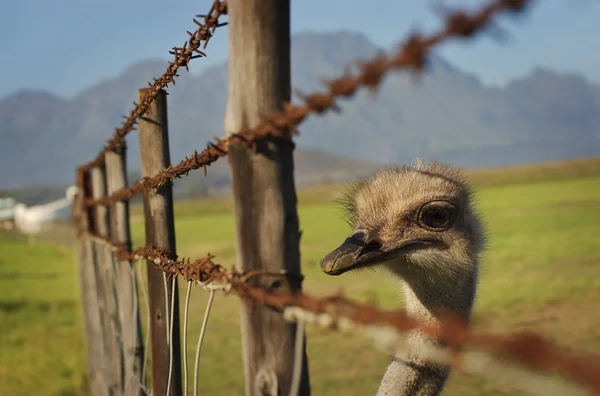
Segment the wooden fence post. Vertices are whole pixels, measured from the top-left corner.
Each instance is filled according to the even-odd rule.
[[[120,325],[122,365],[121,377],[122,394],[126,396],[141,395],[143,391],[139,384],[143,384],[142,369],[143,350],[141,325],[138,300],[137,287],[134,264],[128,260],[118,260],[112,254],[112,261],[114,266],[115,288],[117,311]],[[127,187],[126,146],[124,142],[119,148],[105,154],[107,185],[107,191],[109,195],[120,189]],[[131,242],[129,208],[129,204],[127,200],[111,203],[109,226],[111,238],[114,242],[124,244],[130,250]]]
[[[166,395],[170,360],[170,354],[167,333],[169,316],[166,311],[166,305],[171,306],[171,298],[174,297],[175,303],[173,313],[171,379],[168,396],[182,395],[181,372],[181,348],[180,341],[178,287],[173,288],[171,280],[168,280],[165,295],[164,273],[156,269],[152,261],[147,262],[150,303],[150,328],[152,359],[152,389],[154,395]],[[166,92],[162,89],[151,104],[149,110],[139,121],[139,139],[142,177],[152,176],[170,165]],[[144,208],[146,243],[163,250],[172,258],[176,257],[175,233],[172,188],[170,182],[155,190],[146,190],[144,194]],[[142,88],[137,94],[140,102],[147,90]]]
[[[244,147],[231,147],[229,154],[235,209],[237,232],[237,263],[244,271],[253,270],[278,271],[284,269],[291,274],[300,275],[299,228],[293,170],[293,142],[287,138],[267,139],[257,144],[257,154]],[[254,127],[270,112],[281,109],[283,103],[290,100],[290,0],[228,0],[229,49],[229,85],[225,129],[228,134],[237,132],[243,128]],[[296,325],[286,322],[281,315],[254,302],[241,301],[241,322],[246,395],[289,395],[292,379]],[[299,395],[310,395],[310,390],[307,358],[305,350],[299,390]],[[289,286],[300,290],[301,282],[290,282]]]
[[[79,238],[78,248],[79,276],[87,351],[88,384],[92,396],[109,396],[109,385],[104,364],[106,357],[104,348],[103,333],[97,288],[97,271],[98,263],[94,243],[84,232],[94,231],[93,217],[90,209],[84,208],[83,204],[85,200],[92,197],[91,181],[89,173],[79,172],[77,176],[79,190],[73,208],[73,216],[79,231],[83,233]]]
[[[97,290],[97,299],[103,331],[103,342],[105,359],[102,363],[107,377],[110,394],[118,394],[122,388],[122,355],[119,343],[120,323],[117,311],[118,303],[115,290],[115,278],[114,267],[112,258],[113,254],[109,247],[101,243],[95,243],[96,258],[98,265],[96,269]],[[93,212],[95,234],[110,239],[109,216],[109,209],[102,204],[89,209]],[[107,195],[107,176],[105,168],[96,167],[91,170],[92,195],[95,200]]]

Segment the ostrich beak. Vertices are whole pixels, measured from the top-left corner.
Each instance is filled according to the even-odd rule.
[[[381,243],[370,237],[366,230],[357,230],[351,235],[338,247],[323,257],[320,263],[321,270],[329,275],[335,276],[340,275],[351,270],[377,264],[408,253],[416,249],[432,244],[432,241],[422,240],[405,240],[400,242],[389,248],[384,247]]]

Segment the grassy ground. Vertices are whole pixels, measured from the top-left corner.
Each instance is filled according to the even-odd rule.
[[[565,163],[550,169],[537,167],[500,172],[495,170],[471,174],[478,189],[476,198],[490,233],[489,248],[483,260],[483,271],[475,313],[477,326],[495,330],[530,328],[539,329],[559,343],[585,349],[600,350],[600,317],[597,313],[600,295],[600,192],[599,160],[581,168],[581,163]],[[69,395],[84,394],[85,363],[74,253],[68,248],[46,243],[29,248],[23,238],[0,234],[0,393],[14,395]],[[315,294],[329,293],[341,288],[359,300],[375,298],[385,307],[401,305],[401,299],[393,284],[374,272],[332,278],[322,275],[317,262],[323,254],[341,242],[349,230],[341,219],[338,207],[331,202],[338,188],[318,187],[301,192],[299,210],[302,230],[302,257],[306,291]],[[319,331],[311,328],[307,341],[314,395],[362,395],[374,393],[388,361],[366,338]],[[243,385],[237,299],[220,295],[216,299],[203,351],[200,379],[202,394],[241,395]],[[234,263],[234,222],[227,199],[213,202],[183,202],[176,205],[178,250],[181,255],[196,257],[210,252],[217,255],[218,262],[229,267]],[[448,385],[445,395],[518,395],[511,388],[501,388],[477,379],[455,374]],[[189,353],[192,357],[207,295],[199,289],[192,292]],[[143,243],[143,225],[138,209],[134,207],[133,232],[136,245]]]

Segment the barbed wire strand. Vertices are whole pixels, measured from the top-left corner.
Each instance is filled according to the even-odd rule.
[[[544,375],[538,372],[528,369],[522,367],[516,368],[488,354],[476,351],[467,351],[462,357],[462,369],[465,373],[483,378],[502,385],[520,389],[532,395],[547,396],[583,396],[598,395],[598,392],[590,393],[585,389],[578,385],[559,377]]]
[[[326,82],[327,90],[307,95],[295,90],[305,105],[296,105],[284,102],[282,110],[277,110],[268,115],[255,128],[245,128],[224,138],[214,137],[215,142],[209,142],[206,148],[199,153],[195,151],[191,157],[186,157],[176,165],[172,165],[153,176],[141,178],[130,186],[117,191],[110,195],[95,199],[91,198],[85,200],[86,206],[103,205],[132,198],[147,189],[160,187],[197,169],[203,168],[206,175],[207,166],[227,155],[232,145],[240,145],[256,149],[256,142],[267,137],[287,138],[287,136],[297,134],[297,126],[311,114],[321,115],[331,110],[341,111],[335,100],[342,98],[352,98],[360,88],[367,88],[373,91],[380,85],[385,75],[392,71],[406,69],[419,73],[425,68],[427,57],[432,48],[452,38],[469,38],[480,32],[491,23],[493,15],[502,12],[517,13],[523,11],[532,0],[495,0],[475,12],[457,11],[446,16],[446,23],[440,31],[429,36],[424,36],[419,33],[412,33],[398,50],[387,56],[380,54],[369,60],[360,63],[356,72],[347,71],[339,77]]]
[[[189,310],[189,306],[191,291],[192,281],[187,281],[187,288],[185,301],[184,306],[184,312],[183,335],[183,377],[184,375],[183,382],[184,394],[187,395],[188,393],[188,363],[187,348],[188,326]]]
[[[211,310],[215,295],[216,289],[210,289],[209,294],[201,329],[200,331],[196,348],[195,360],[194,371],[194,396],[198,396],[198,392],[199,372],[199,365],[202,346]]]
[[[239,282],[234,277],[231,288],[241,297],[248,298],[274,308],[295,306],[308,310],[315,316],[333,311],[344,324],[355,323],[362,326],[371,325],[384,326],[389,324],[401,331],[413,330],[422,332],[436,339],[442,339],[459,352],[466,344],[476,349],[483,350],[514,362],[540,370],[558,373],[577,382],[585,384],[592,390],[600,394],[600,360],[598,356],[577,356],[572,352],[556,346],[539,334],[532,332],[516,332],[509,335],[471,332],[467,324],[460,320],[449,315],[443,318],[441,328],[432,328],[413,317],[404,309],[385,311],[372,304],[357,304],[339,295],[326,298],[315,298],[303,293],[274,293]]]
[[[559,377],[553,377],[528,369],[523,368],[515,369],[510,366],[510,361],[506,360],[502,361],[485,351],[462,349],[460,357],[453,356],[452,351],[445,350],[430,344],[413,345],[408,342],[408,331],[401,331],[390,326],[379,327],[371,325],[364,326],[343,318],[337,318],[326,313],[317,316],[312,312],[296,307],[289,307],[284,310],[284,318],[290,322],[312,324],[324,328],[330,328],[336,324],[338,331],[355,333],[359,331],[365,333],[373,340],[382,352],[395,356],[400,352],[407,354],[418,354],[420,358],[443,365],[452,365],[468,374],[486,377],[496,382],[501,382],[503,374],[505,383],[534,395],[561,395],[579,396],[590,395],[587,391],[579,385]],[[494,371],[488,368],[495,367]]]
[[[200,50],[200,46],[204,41],[204,49],[217,28],[228,24],[219,22],[220,17],[227,14],[227,1],[214,0],[207,14],[196,15],[196,17],[205,19],[203,23],[193,18],[193,22],[199,27],[193,32],[187,31],[189,38],[182,47],[174,47],[169,53],[174,55],[174,60],[170,61],[164,73],[158,78],[154,78],[152,83],[148,83],[149,87],[139,103],[134,103],[134,107],[122,123],[121,127],[117,128],[113,136],[106,142],[104,147],[101,151],[92,161],[79,167],[79,169],[85,172],[104,164],[105,154],[120,147],[126,135],[134,130],[138,119],[144,115],[149,109],[150,104],[154,101],[158,93],[169,84],[175,85],[175,77],[179,76],[178,71],[182,66],[189,72],[189,61],[201,57],[206,57],[206,53]]]

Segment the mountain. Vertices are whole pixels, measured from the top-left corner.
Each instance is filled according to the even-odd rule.
[[[357,177],[366,176],[376,170],[379,165],[374,163],[352,159],[313,149],[297,149],[295,153],[295,180],[298,185],[304,185],[325,184],[347,180]],[[227,159],[216,162],[208,168],[207,177],[202,171],[192,172],[186,177],[177,180],[173,190],[175,198],[187,198],[217,194],[229,191],[229,167]],[[60,184],[42,185],[10,191],[8,195],[27,205],[37,205],[64,197],[68,183]],[[141,177],[139,170],[134,170],[128,173],[128,181],[133,182]],[[137,196],[134,200],[140,200],[142,196]],[[0,191],[0,199],[4,192]]]
[[[360,91],[352,100],[340,100],[343,113],[311,117],[301,125],[296,156],[298,183],[316,181],[315,177],[331,180],[350,177],[373,168],[373,163],[406,163],[418,156],[453,162],[462,167],[495,166],[600,155],[600,88],[578,75],[561,73],[539,68],[501,88],[483,85],[476,76],[464,72],[438,56],[433,56],[424,76],[416,79],[404,72],[387,76],[377,92]],[[139,88],[147,86],[148,81],[162,73],[167,64],[165,60],[149,60],[133,65],[114,78],[100,82],[68,100],[43,92],[19,92],[0,100],[0,190],[32,185],[47,185],[73,182],[75,166],[92,158],[121,122],[121,116],[131,108]],[[192,153],[194,148],[202,149],[211,138],[223,134],[223,118],[226,101],[227,68],[225,63],[197,75],[182,72],[175,86],[169,88],[169,124],[172,158],[178,160]],[[320,81],[337,75],[348,65],[356,65],[356,59],[365,59],[383,50],[358,33],[342,31],[333,33],[301,33],[292,37],[292,84],[304,92],[322,88]],[[127,137],[130,169],[140,169],[136,132]],[[209,168],[210,182],[227,183],[226,160]],[[193,179],[198,183],[208,183],[199,175]],[[311,172],[314,162],[324,165]]]

